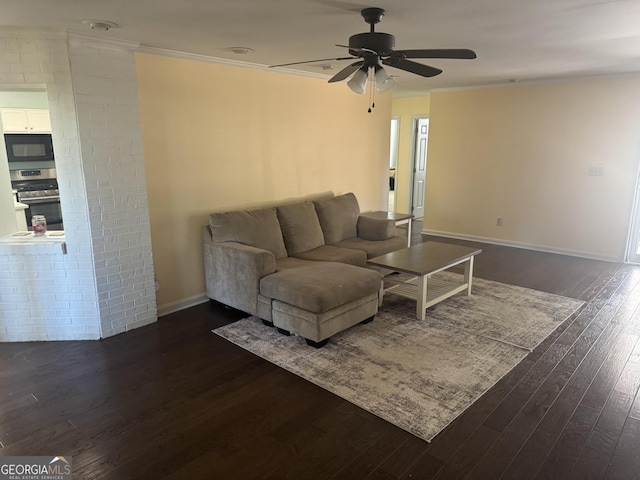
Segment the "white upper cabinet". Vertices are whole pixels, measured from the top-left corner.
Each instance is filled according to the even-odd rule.
[[[28,109],[8,108],[6,109],[0,109],[3,129],[3,133],[51,133],[51,124],[48,110],[44,109]]]

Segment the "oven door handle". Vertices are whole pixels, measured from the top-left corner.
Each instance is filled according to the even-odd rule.
[[[26,198],[21,198],[19,201],[22,203],[31,204],[35,204],[48,203],[61,200],[59,195],[57,196],[40,197]]]

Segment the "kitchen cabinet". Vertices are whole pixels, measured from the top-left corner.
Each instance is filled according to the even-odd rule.
[[[2,121],[3,133],[51,133],[51,124],[48,110],[44,109],[28,109],[8,108],[6,109],[0,109],[0,113]]]

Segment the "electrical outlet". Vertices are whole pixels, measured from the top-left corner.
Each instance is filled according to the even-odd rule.
[[[496,224],[496,226],[500,227],[503,226],[503,218],[501,217],[497,217]]]
[[[588,176],[603,176],[604,172],[604,167],[602,166],[593,166],[588,168]]]

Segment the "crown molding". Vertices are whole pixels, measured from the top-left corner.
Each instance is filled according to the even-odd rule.
[[[640,79],[640,72],[619,72],[617,73],[607,73],[577,76],[569,76],[550,78],[545,78],[516,81],[498,81],[490,83],[480,84],[475,84],[453,87],[443,87],[431,88],[422,94],[415,91],[404,92],[400,89],[394,90],[393,99],[415,98],[427,96],[434,93],[458,92],[497,89],[558,85],[576,83],[629,80],[630,79]]]
[[[190,60],[208,63],[224,65],[255,70],[268,71],[272,73],[280,73],[290,75],[327,80],[330,76],[322,74],[295,70],[283,68],[272,69],[265,65],[204,55],[182,52],[144,45],[140,45],[136,50],[142,53],[147,53],[157,55]]]
[[[82,34],[74,32],[68,32],[69,45],[86,46],[110,50],[127,51],[135,51],[142,45],[138,42],[107,38],[101,36],[86,34]]]
[[[140,46],[140,42],[134,42],[130,41],[106,38],[100,36],[81,33],[66,30],[46,29],[36,29],[16,27],[2,27],[0,30],[0,38],[29,39],[51,39],[68,41],[69,44],[89,46],[106,49],[128,50],[130,51],[135,50]]]
[[[640,78],[640,72],[619,72],[615,73],[607,73],[577,76],[567,76],[552,78],[546,78],[526,80],[513,82],[513,81],[474,85],[444,88],[435,88],[430,91],[434,93],[491,89],[555,85],[588,82],[614,81]]]
[[[202,62],[270,72],[325,80],[330,79],[329,75],[319,73],[307,72],[285,68],[271,69],[267,66],[260,64],[184,52],[149,46],[138,42],[108,38],[101,36],[64,30],[44,29],[32,29],[17,27],[2,27],[0,31],[0,38],[53,39],[65,40],[71,45],[122,51],[135,51],[174,58],[178,58]]]

